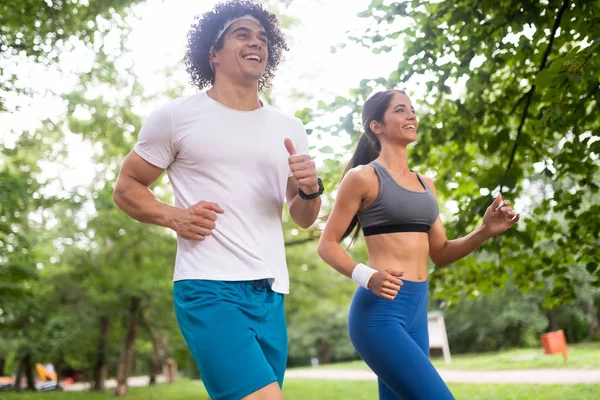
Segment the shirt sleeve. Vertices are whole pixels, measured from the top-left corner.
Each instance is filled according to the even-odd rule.
[[[174,133],[172,127],[172,117],[170,108],[166,105],[159,108],[150,114],[143,123],[138,137],[138,141],[134,147],[135,152],[148,162],[160,168],[165,169],[175,160],[176,153]]]
[[[304,124],[298,119],[295,120],[297,128],[295,130],[294,145],[297,154],[309,154],[308,136],[304,127]],[[290,169],[288,176],[289,178],[293,175]]]

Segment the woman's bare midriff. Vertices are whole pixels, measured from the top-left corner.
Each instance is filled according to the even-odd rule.
[[[380,270],[394,269],[400,271],[404,271],[404,276],[400,279],[405,279],[411,281],[426,281],[428,276],[429,239],[427,233],[417,232],[400,232],[396,233],[383,234],[367,236],[365,239],[367,245],[369,257],[369,266],[375,269]]]

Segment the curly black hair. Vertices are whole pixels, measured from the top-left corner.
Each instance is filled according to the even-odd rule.
[[[186,71],[190,74],[192,84],[201,89],[214,84],[215,76],[209,62],[209,52],[218,32],[228,20],[249,14],[256,18],[262,24],[268,38],[268,58],[265,72],[259,82],[259,90],[270,87],[270,82],[278,65],[283,59],[283,51],[288,49],[284,36],[280,29],[276,15],[264,9],[261,4],[254,1],[244,0],[231,0],[217,5],[215,9],[195,18],[196,22],[192,26],[188,33],[188,49],[183,60],[187,67]],[[214,48],[217,52],[223,47],[224,35],[214,44]]]

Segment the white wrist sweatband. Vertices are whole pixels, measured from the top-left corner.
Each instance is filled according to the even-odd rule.
[[[359,285],[364,288],[368,290],[368,283],[371,277],[377,270],[370,267],[361,263],[357,264],[352,273],[352,280]]]

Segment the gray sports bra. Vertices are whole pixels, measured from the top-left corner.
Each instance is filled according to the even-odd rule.
[[[428,232],[438,217],[439,211],[437,200],[417,173],[418,179],[424,188],[425,192],[416,192],[403,188],[398,184],[384,167],[374,161],[367,165],[374,168],[380,182],[378,195],[375,201],[368,207],[356,214],[362,227],[364,236],[398,232]]]

